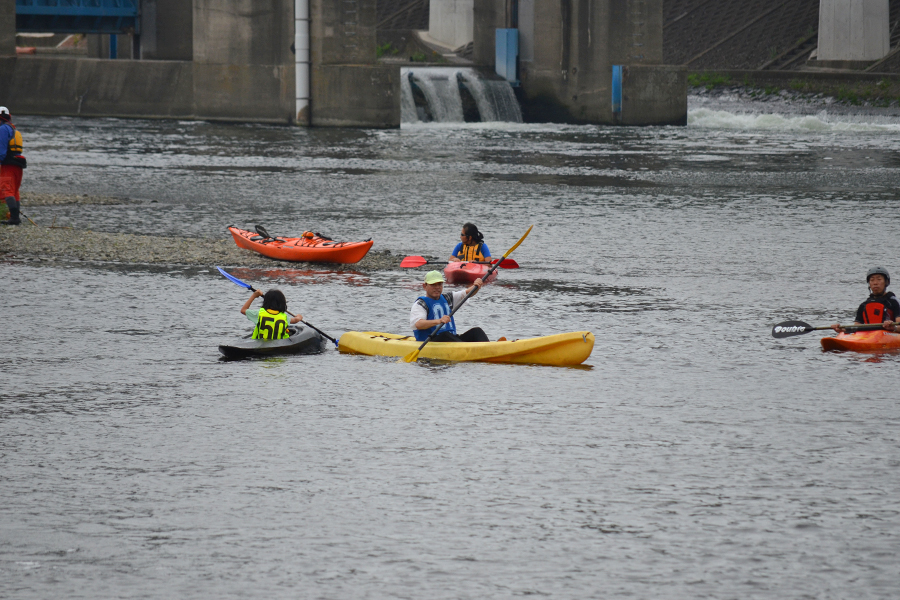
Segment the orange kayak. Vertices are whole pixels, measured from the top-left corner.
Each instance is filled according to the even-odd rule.
[[[833,337],[822,338],[821,343],[824,350],[874,352],[884,352],[896,350],[900,350],[900,333],[894,333],[883,330],[875,330],[873,331],[863,331],[852,333],[841,333]]]
[[[303,261],[351,264],[359,262],[367,253],[374,243],[371,239],[361,242],[338,242],[324,238],[307,231],[300,237],[290,238],[277,236],[268,238],[251,231],[243,230],[232,226],[227,228],[239,247],[254,251],[270,258],[289,261]]]
[[[470,284],[479,278],[483,278],[489,269],[491,265],[471,262],[450,262],[443,270],[445,278],[448,283],[463,284]],[[496,280],[500,269],[496,269],[484,282],[489,283]]]

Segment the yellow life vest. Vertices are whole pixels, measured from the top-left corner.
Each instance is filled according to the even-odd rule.
[[[260,309],[256,326],[253,331],[252,338],[257,339],[271,340],[276,339],[285,339],[291,336],[288,330],[288,321],[286,313],[282,312],[274,311],[270,309]]]
[[[7,123],[13,130],[13,135],[9,141],[7,151],[8,154],[15,155],[21,154],[23,150],[23,140],[21,134],[12,123]]]
[[[480,244],[469,246],[471,245],[463,245],[459,252],[456,256],[461,260],[467,262],[481,262],[485,261],[485,257],[483,255],[481,249],[483,244],[479,243]]]

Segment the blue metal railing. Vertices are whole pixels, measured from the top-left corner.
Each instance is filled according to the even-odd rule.
[[[16,0],[16,30],[20,32],[87,33],[104,33],[108,34],[129,33],[140,33],[140,19],[139,0]]]

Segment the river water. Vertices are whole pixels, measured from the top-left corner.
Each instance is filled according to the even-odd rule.
[[[238,309],[247,295],[209,269],[2,259],[5,313],[0,404],[0,596],[11,598],[559,598],[896,598],[900,544],[900,356],[822,353],[818,332],[778,341],[769,336],[773,323],[796,318],[818,325],[850,320],[867,293],[863,275],[875,263],[898,273],[896,219],[900,158],[900,118],[765,113],[765,105],[694,106],[686,128],[617,128],[528,124],[422,125],[391,131],[298,129],[228,124],[23,117],[17,120],[27,139],[25,190],[126,196],[141,202],[114,206],[26,207],[33,220],[98,230],[187,237],[225,237],[225,226],[263,224],[271,233],[290,234],[310,229],[348,240],[374,237],[376,251],[447,256],[466,220],[480,226],[494,255],[502,254],[534,223],[534,231],[512,256],[523,268],[506,272],[456,315],[459,327],[482,326],[492,339],[592,330],[597,342],[586,368],[414,363],[336,353],[238,362],[220,362],[216,346],[249,330]],[[328,272],[298,265],[296,269],[234,269],[238,277],[286,292],[290,308],[334,336],[353,329],[403,332],[424,271]]]

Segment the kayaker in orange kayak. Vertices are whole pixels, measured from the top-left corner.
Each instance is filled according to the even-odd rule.
[[[413,305],[410,314],[410,323],[417,341],[425,341],[434,330],[439,327],[437,334],[432,338],[431,342],[489,342],[488,337],[481,328],[477,327],[468,330],[459,336],[456,332],[455,320],[450,315],[454,307],[464,300],[468,293],[475,288],[480,289],[483,284],[482,279],[476,279],[472,286],[466,289],[451,293],[443,294],[443,288],[444,278],[440,271],[431,271],[426,274],[423,286],[426,296],[419,297]]]
[[[461,242],[455,246],[449,259],[449,262],[458,262],[462,261],[471,262],[490,262],[491,255],[487,245],[483,241],[483,235],[473,223],[465,223],[460,234]]]
[[[286,300],[282,292],[278,290],[270,290],[264,294],[256,289],[251,296],[241,308],[241,312],[255,325],[252,337],[254,339],[284,339],[290,337],[288,329],[288,320]],[[263,308],[250,310],[250,306],[255,299],[263,296]],[[302,320],[302,315],[297,315],[290,318],[290,324],[296,324]]]
[[[890,331],[900,331],[900,303],[893,292],[886,292],[886,288],[890,285],[890,276],[885,267],[874,267],[868,271],[866,280],[870,291],[870,297],[859,306],[854,325],[877,323],[883,323],[883,329]],[[844,331],[840,324],[834,324],[831,328],[840,334]]]

